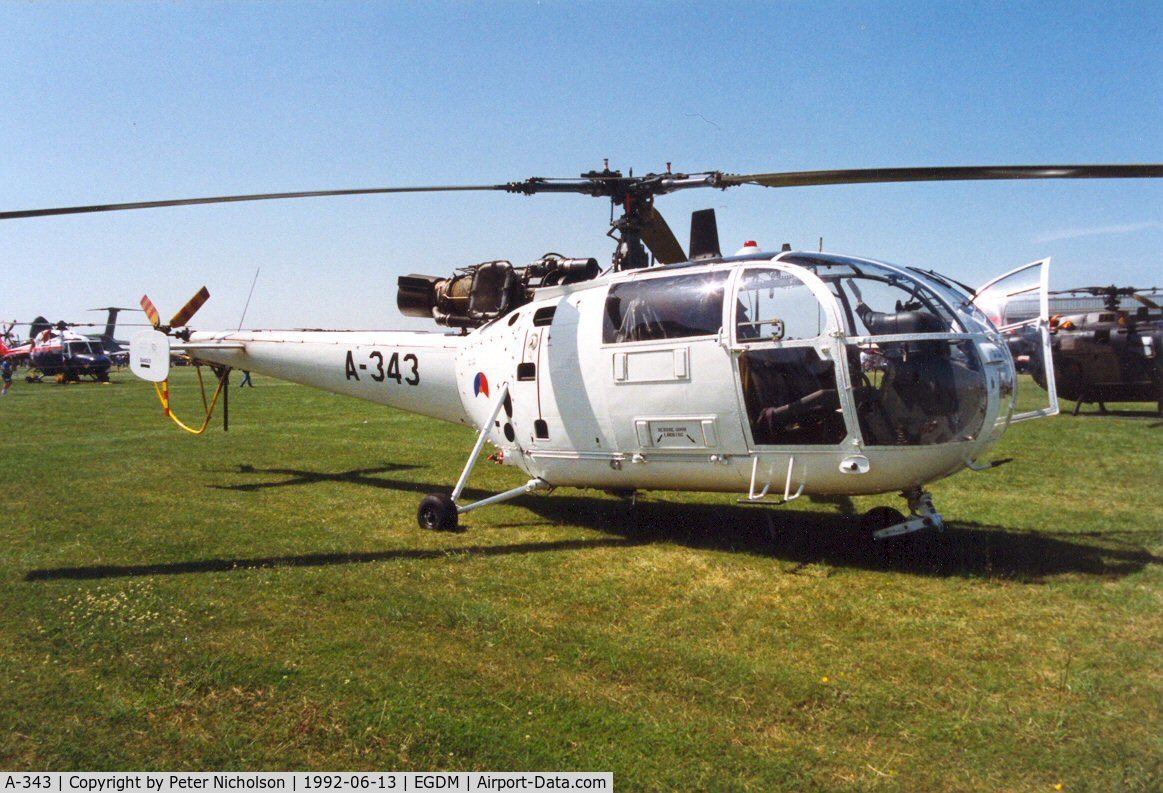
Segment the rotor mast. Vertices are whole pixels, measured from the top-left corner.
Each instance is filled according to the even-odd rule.
[[[671,173],[669,162],[665,174],[648,173],[644,176],[624,175],[619,170],[609,170],[607,159],[601,171],[594,170],[581,174],[578,179],[550,179],[535,177],[505,185],[508,192],[530,195],[538,193],[572,193],[609,198],[611,202],[611,228],[609,235],[618,242],[613,257],[613,270],[618,271],[647,267],[650,263],[649,249],[658,261],[668,264],[685,261],[686,255],[664,219],[654,208],[654,196],[686,188],[718,186],[721,173],[713,172],[692,175]]]

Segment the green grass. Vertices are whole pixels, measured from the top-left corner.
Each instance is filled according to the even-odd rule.
[[[150,387],[123,373],[112,386],[17,385],[0,403],[4,489],[0,563],[0,767],[8,769],[179,769],[610,770],[619,789],[847,790],[1155,790],[1163,778],[1163,572],[1163,425],[1145,418],[1060,417],[1013,428],[992,455],[1018,461],[986,473],[963,473],[931,488],[949,531],[888,550],[858,541],[846,509],[904,503],[892,496],[835,504],[795,503],[769,514],[721,495],[651,494],[634,506],[601,494],[570,490],[534,495],[465,516],[464,533],[426,533],[415,527],[415,510],[422,495],[454,484],[473,439],[470,431],[256,376],[257,388],[232,393],[230,430],[190,438],[163,419]],[[481,464],[470,483],[470,498],[520,484],[520,471]]]

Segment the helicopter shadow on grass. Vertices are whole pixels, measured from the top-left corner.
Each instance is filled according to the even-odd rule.
[[[292,468],[259,468],[246,464],[230,469],[222,469],[222,473],[263,477],[262,481],[253,480],[232,484],[208,484],[209,489],[239,492],[256,492],[271,489],[326,483],[342,483],[393,491],[414,492],[422,496],[435,492],[450,493],[452,489],[449,485],[434,486],[430,484],[401,479],[384,478],[383,474],[429,468],[430,466],[418,464],[385,463],[380,466],[339,472],[329,472]],[[476,500],[488,497],[496,493],[466,486],[462,492],[467,499]]]
[[[225,572],[282,567],[321,567],[401,560],[432,560],[465,554],[485,557],[612,547],[627,547],[638,543],[630,539],[615,537],[518,543],[500,546],[479,544],[425,549],[400,549],[379,551],[320,553],[257,557],[220,558],[132,565],[101,565],[38,569],[31,570],[23,577],[26,582],[58,580],[86,580]],[[409,491],[426,494],[439,488],[411,481],[383,478],[380,474],[424,468],[428,466],[386,463],[382,466],[338,472],[329,472],[287,468],[259,468],[244,464],[227,472],[246,476],[259,475],[263,480],[224,485],[209,485],[213,489],[247,493],[276,488],[328,483],[341,483],[397,491]],[[486,497],[492,493],[466,488],[463,492],[471,499]]]
[[[978,523],[957,522],[939,533],[926,532],[885,541],[872,541],[861,530],[850,498],[818,499],[813,511],[796,511],[730,504],[696,504],[665,501],[665,494],[631,502],[564,493],[523,495],[510,503],[529,509],[550,524],[581,525],[621,537],[627,545],[671,543],[693,548],[755,554],[794,562],[793,572],[809,564],[896,571],[922,575],[1005,578],[1029,582],[1064,573],[1118,578],[1162,561],[1138,545],[1116,539],[1122,535],[1084,535],[1011,529]],[[242,466],[239,473],[277,475],[286,479],[213,486],[244,491],[318,482],[337,481],[421,495],[450,489],[429,483],[381,477],[376,474],[423,468],[417,465],[387,465],[377,468],[332,474],[295,469],[258,469]],[[466,487],[464,494],[469,501],[487,497],[494,493]]]
[[[690,548],[759,555],[794,563],[785,572],[798,573],[809,565],[888,571],[927,576],[1000,578],[1035,583],[1054,576],[1067,575],[1119,578],[1163,561],[1133,539],[1133,533],[1103,534],[1077,534],[1011,529],[1000,526],[966,522],[953,523],[940,532],[923,532],[876,542],[863,532],[855,515],[839,514],[821,502],[811,511],[766,509],[750,505],[670,503],[653,499],[639,501],[637,505],[569,496],[528,496],[514,502],[526,506],[549,521],[588,525],[639,544],[670,543]]]
[[[667,502],[660,497],[640,498],[635,504],[625,500],[557,493],[523,495],[509,503],[530,510],[548,525],[581,525],[606,535],[587,539],[514,543],[506,545],[468,544],[458,547],[203,560],[156,564],[45,569],[29,571],[24,580],[89,579],[229,571],[275,567],[312,567],[356,564],[403,559],[438,559],[457,554],[492,556],[667,544],[703,550],[756,555],[792,563],[782,572],[796,574],[810,565],[831,567],[890,571],[923,576],[1000,578],[1033,583],[1061,574],[1116,579],[1163,561],[1134,540],[1135,533],[1057,533],[966,522],[953,523],[940,533],[926,532],[875,542],[862,532],[849,499],[821,499],[814,510],[776,510],[750,505]],[[258,468],[244,464],[231,471],[246,476],[261,475],[262,480],[209,487],[245,493],[281,487],[336,483],[421,494],[450,489],[440,485],[385,477],[381,474],[427,467],[420,465],[387,464],[377,467],[332,473],[295,468]],[[494,493],[465,488],[466,499],[478,500]],[[517,529],[536,524],[523,523],[492,526]]]
[[[1109,409],[1105,412],[1094,410],[1075,413],[1071,412],[1069,416],[1076,419],[1131,419],[1152,421],[1148,428],[1157,428],[1163,426],[1163,421],[1159,421],[1163,416],[1158,410],[1131,410]]]
[[[335,483],[345,483],[390,489],[399,489],[396,485],[402,484],[396,480],[383,480],[377,476],[382,474],[421,469],[429,466],[395,463],[385,463],[379,466],[332,473],[328,472],[288,468],[257,468],[248,464],[239,465],[236,469],[219,469],[223,474],[260,475],[269,479],[267,481],[250,481],[234,484],[216,484],[207,486],[211,489],[241,492],[254,492],[268,489],[330,482]],[[282,478],[270,480],[274,476]]]

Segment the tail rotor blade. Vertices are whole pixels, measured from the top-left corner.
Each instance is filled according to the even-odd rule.
[[[173,317],[170,322],[171,327],[181,327],[187,324],[192,317],[209,298],[210,294],[204,285]]]
[[[148,318],[155,329],[160,326],[160,316],[157,309],[148,296],[144,295],[141,299],[140,303]]]

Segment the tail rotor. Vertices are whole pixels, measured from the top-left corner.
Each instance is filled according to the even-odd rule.
[[[171,350],[170,337],[175,336],[185,341],[189,341],[189,330],[175,331],[185,326],[211,295],[204,285],[171,319],[168,325],[161,325],[159,311],[147,295],[142,296],[140,303],[154,329],[141,331],[132,340],[130,346],[130,368],[135,375],[154,384],[165,414],[183,429],[194,434],[201,434],[206,428],[229,375],[229,368],[214,368],[218,383],[212,399],[207,399],[205,385],[202,380],[200,365],[198,369],[198,379],[203,388],[202,401],[206,411],[205,418],[201,426],[196,429],[186,425],[171,410],[169,386],[169,374]]]
[[[167,325],[162,326],[160,322],[160,313],[148,295],[143,295],[140,303],[154,329],[164,333],[187,325],[194,315],[210,298],[210,293],[204,285],[179,311],[174,314]]]

